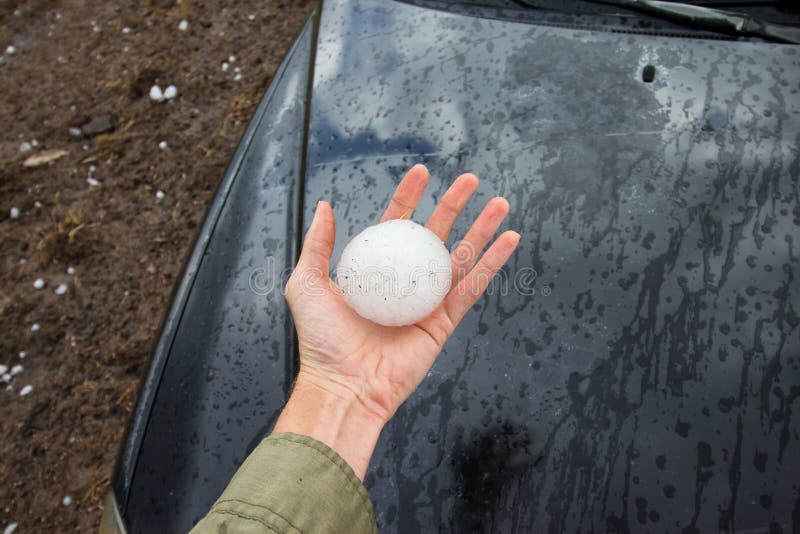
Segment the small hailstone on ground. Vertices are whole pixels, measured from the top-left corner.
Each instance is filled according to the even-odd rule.
[[[67,284],[63,284],[63,283],[56,287],[55,291],[53,292],[57,295],[62,295],[66,293],[68,289],[68,288]]]
[[[25,385],[20,391],[20,396],[25,396],[31,393],[33,389],[32,385]]]
[[[169,100],[173,99],[177,96],[178,92],[176,86],[174,85],[169,85],[164,91],[163,95],[165,99]]]
[[[6,526],[6,527],[3,532],[3,534],[13,534],[17,528],[18,524],[15,522],[13,522]]]
[[[68,131],[70,136],[78,138],[83,136],[82,130],[80,128],[74,127],[70,127]]]
[[[38,289],[42,289],[45,285],[45,281],[41,278],[39,278],[35,280],[33,284],[34,288]]]
[[[87,183],[92,187],[96,187],[100,185],[100,182],[97,180],[93,178],[90,177],[86,179]]]
[[[6,365],[0,364],[0,375],[4,375],[7,373],[8,369],[8,368]]]
[[[31,143],[27,142],[22,142],[19,147],[19,151],[23,153],[30,151],[32,147]]]
[[[62,501],[62,505],[65,506],[69,506],[72,504],[72,500],[71,496],[67,495],[63,497]]]
[[[181,31],[186,31],[188,28],[188,21],[184,19],[185,20],[181,20],[178,26],[178,29]]]
[[[229,64],[230,63],[234,63],[236,60],[236,56],[232,55],[230,55],[228,59]]]
[[[152,101],[159,102],[163,101],[165,97],[161,89],[157,84],[151,87],[149,93],[149,97]]]
[[[38,140],[37,139],[33,139],[31,142],[31,146],[33,147],[37,147],[39,144]]]
[[[0,378],[1,381],[5,383],[9,383],[11,381],[12,377],[9,373],[4,373]]]
[[[16,376],[16,375],[21,373],[24,369],[23,366],[18,364],[13,366],[10,371],[10,375],[12,376]]]
[[[229,66],[228,62],[223,62],[221,65],[221,69],[223,72],[227,72],[229,68]]]
[[[123,27],[122,29],[122,33],[127,34],[131,31],[129,27]]]
[[[248,20],[252,21],[255,20],[255,16],[256,15],[252,14],[248,16]]]
[[[43,204],[39,201],[35,201],[34,203],[34,207],[38,209],[43,207]]]
[[[68,266],[66,271],[68,275],[74,275],[75,271],[75,268],[71,266]]]
[[[337,282],[342,288],[345,301],[361,316],[385,326],[400,326],[413,324],[428,316],[442,301],[450,289],[452,275],[450,254],[438,236],[431,231],[409,220],[391,220],[365,229],[345,246],[336,270]]]
[[[24,359],[26,356],[26,351],[19,351],[18,356],[20,359]]]
[[[11,55],[15,54],[17,50],[15,46],[11,45],[8,45],[6,49],[6,53],[7,55]]]
[[[22,256],[19,260],[19,264],[25,264],[27,263],[27,259],[23,257]]]
[[[9,214],[11,219],[16,219],[18,218],[20,214],[20,210],[18,208],[14,207],[12,207]]]
[[[166,141],[161,141],[158,145],[158,146],[160,150],[165,150],[168,146]]]
[[[239,81],[243,78],[242,77],[241,73],[236,73],[233,79],[235,80],[233,81]]]
[[[239,68],[238,66],[234,68],[234,72],[236,73],[240,73],[241,71],[240,66]]]
[[[156,198],[160,200],[161,199],[165,198],[165,194],[163,191],[159,190],[156,193]]]
[[[35,332],[39,331],[41,327],[40,327],[39,323],[33,323],[31,327],[31,331],[34,332]]]

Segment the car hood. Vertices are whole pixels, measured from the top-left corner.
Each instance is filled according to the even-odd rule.
[[[507,225],[523,234],[519,250],[447,344],[425,381],[384,430],[366,478],[382,531],[626,531],[637,528],[715,530],[797,528],[800,498],[796,485],[800,459],[790,453],[800,440],[797,410],[800,385],[797,249],[800,201],[800,54],[795,46],[580,30],[477,17],[380,0],[326,1],[305,28],[260,107],[227,174],[176,295],[139,402],[115,482],[115,492],[130,531],[184,531],[204,515],[250,450],[268,433],[284,401],[296,367],[293,327],[279,286],[296,259],[300,233],[309,224],[317,199],[330,199],[337,215],[336,259],[349,238],[377,220],[405,169],[420,161],[431,169],[429,190],[414,217],[422,222],[455,176],[467,170],[481,177],[481,187],[452,232],[459,237],[491,196],[504,195],[512,206]],[[656,69],[653,82],[642,81],[646,66]]]

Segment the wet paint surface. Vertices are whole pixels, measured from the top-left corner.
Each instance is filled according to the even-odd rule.
[[[309,222],[316,199],[332,199],[337,218],[336,258],[348,239],[377,220],[403,170],[421,160],[431,169],[431,192],[414,218],[422,223],[455,175],[472,170],[482,179],[481,188],[452,234],[458,237],[493,194],[506,195],[512,206],[507,226],[522,231],[522,243],[499,284],[468,314],[422,385],[384,430],[367,478],[382,532],[764,531],[800,529],[800,461],[792,452],[799,440],[800,338],[797,331],[800,142],[800,54],[797,47],[588,32],[478,19],[378,1],[328,2],[323,13],[315,71],[304,220]],[[644,84],[641,73],[647,64],[656,67],[653,82]]]
[[[376,221],[405,169],[422,160],[432,170],[429,191],[413,218],[422,223],[454,177],[468,170],[482,178],[481,188],[454,229],[450,247],[493,195],[504,194],[512,204],[507,226],[522,232],[521,247],[490,291],[466,317],[422,385],[384,430],[366,480],[382,532],[617,532],[800,531],[800,459],[793,453],[799,441],[800,353],[797,238],[800,225],[800,54],[796,47],[582,31],[474,18],[379,0],[339,1],[324,3],[314,71],[302,213],[306,227],[317,199],[331,199],[337,216],[336,261],[348,239]],[[293,372],[292,327],[280,292],[263,292],[269,280],[257,276],[270,260],[278,271],[295,262],[306,74],[312,32],[308,29],[254,134],[196,273],[158,388],[147,427],[135,465],[125,515],[132,532],[185,531],[208,510],[242,460],[274,423]],[[647,65],[656,67],[652,82],[642,80]],[[144,411],[132,434],[143,433]],[[117,495],[129,491],[123,476]]]

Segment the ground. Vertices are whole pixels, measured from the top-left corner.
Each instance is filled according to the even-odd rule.
[[[120,444],[170,296],[214,193],[248,121],[284,55],[313,6],[309,2],[154,0],[143,2],[105,2],[42,0],[0,0],[0,279],[0,364],[7,368],[0,386],[0,528],[18,522],[18,532],[95,531]],[[150,88],[157,84],[163,90],[175,84],[178,96],[158,103],[150,99]],[[48,163],[28,159],[40,155],[55,158]]]

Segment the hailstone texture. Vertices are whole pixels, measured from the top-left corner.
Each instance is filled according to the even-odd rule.
[[[385,326],[402,326],[416,323],[426,317],[438,307],[450,289],[451,281],[451,262],[449,252],[439,238],[431,231],[409,220],[391,220],[365,229],[348,243],[344,249],[336,270],[337,281],[343,290],[346,302],[361,316]]]

